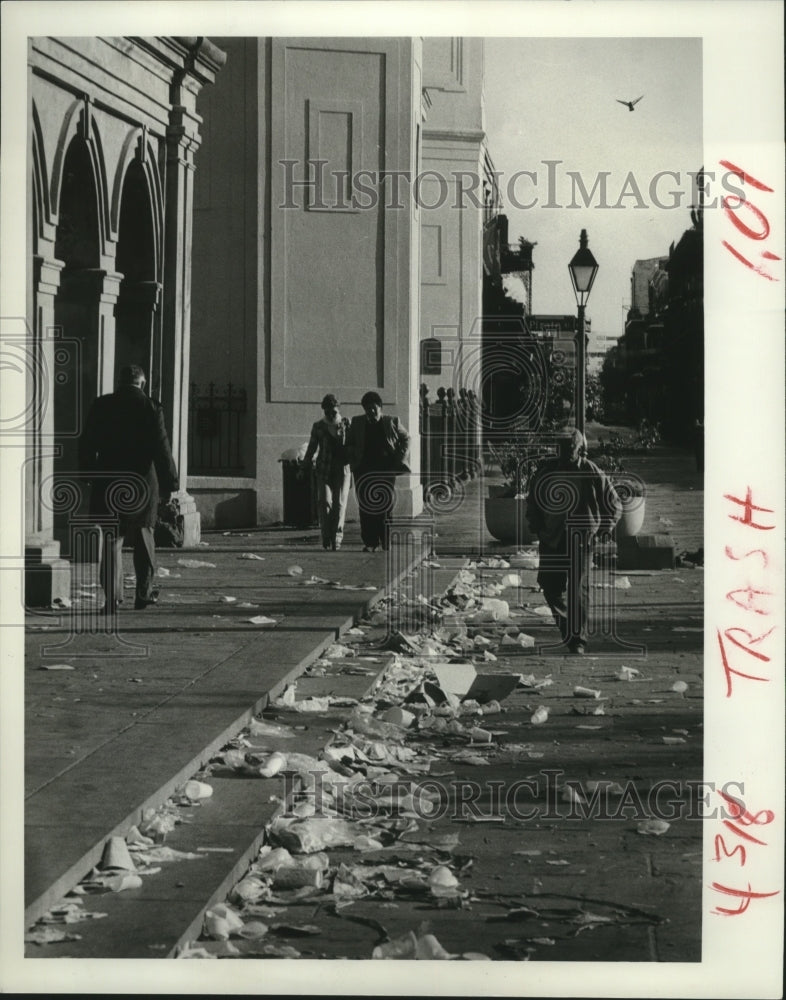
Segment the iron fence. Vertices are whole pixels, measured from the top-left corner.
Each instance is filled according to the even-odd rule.
[[[440,387],[437,391],[437,401],[431,402],[427,385],[420,385],[419,429],[421,442],[421,480],[423,484],[424,500],[428,502],[430,492],[438,484],[443,488],[452,489],[456,481],[472,478],[478,474],[481,468],[480,404],[473,389],[459,388],[458,394],[451,388]]]
[[[190,474],[238,474],[244,472],[243,441],[245,418],[247,410],[247,394],[245,389],[230,382],[220,388],[213,382],[202,388],[192,381],[190,385],[189,404],[188,465]]]

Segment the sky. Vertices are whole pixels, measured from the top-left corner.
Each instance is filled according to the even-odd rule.
[[[687,175],[702,167],[702,59],[701,38],[534,38],[485,38],[484,65],[485,124],[489,151],[499,174],[503,210],[510,220],[509,239],[514,244],[520,235],[535,243],[532,301],[533,313],[569,313],[577,310],[567,266],[578,246],[581,228],[585,228],[599,269],[587,307],[594,335],[617,336],[623,332],[624,310],[630,304],[630,275],[635,260],[668,255],[669,245],[691,226],[690,207],[693,202],[693,180]],[[569,171],[579,174],[590,199],[588,208],[578,187],[574,198]],[[599,190],[591,194],[598,173],[607,171],[605,207]],[[641,97],[633,112],[616,102]],[[669,170],[679,175],[679,181],[669,175],[653,181],[657,172]],[[514,174],[527,170],[537,175],[535,180]],[[544,207],[550,201],[562,208]],[[563,161],[549,167],[545,161]]]

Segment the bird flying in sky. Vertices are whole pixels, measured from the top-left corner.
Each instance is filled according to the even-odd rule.
[[[641,100],[644,95],[641,96],[632,101],[628,101],[617,99],[617,102],[622,104],[628,107],[629,111],[633,111],[636,104]]]

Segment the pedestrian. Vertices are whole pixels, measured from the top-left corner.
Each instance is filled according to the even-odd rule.
[[[159,503],[178,490],[178,476],[166,431],[162,405],[144,394],[145,374],[138,365],[130,365],[121,369],[116,392],[98,397],[90,408],[79,444],[80,464],[91,485],[90,514],[100,519],[102,527],[102,550],[99,574],[105,597],[104,613],[112,614],[123,601],[122,547],[124,542],[133,548],[133,561],[136,579],[135,609],[140,610],[157,603],[158,593],[153,587],[156,569],[154,531]]]
[[[332,394],[327,394],[320,403],[325,415],[312,425],[309,443],[304,458],[304,474],[310,473],[312,461],[316,452],[314,469],[317,491],[317,510],[323,548],[335,551],[341,548],[347,501],[351,480],[351,476],[346,454],[346,440],[350,421],[341,415],[337,398]]]
[[[582,655],[587,647],[589,592],[589,572],[592,560],[591,546],[594,536],[610,533],[621,515],[621,503],[613,486],[603,471],[586,457],[587,443],[583,433],[576,429],[559,441],[559,455],[540,464],[531,482],[527,500],[527,519],[530,527],[539,537],[539,569],[537,580],[560,631],[562,642],[573,653]]]
[[[409,434],[398,418],[384,414],[382,399],[375,391],[369,391],[360,399],[364,414],[352,418],[348,434],[348,453],[358,501],[363,551],[374,551],[378,548],[387,549],[387,521],[395,503],[395,475],[410,472],[406,461],[409,449]]]

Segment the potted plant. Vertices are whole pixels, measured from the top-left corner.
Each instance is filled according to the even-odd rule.
[[[531,544],[535,539],[526,521],[526,498],[530,480],[542,457],[535,453],[531,443],[514,437],[504,442],[490,446],[490,452],[504,479],[504,484],[490,484],[488,488],[489,494],[484,503],[485,522],[489,533],[499,541],[521,545]]]

